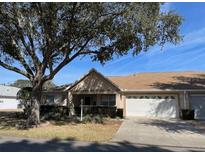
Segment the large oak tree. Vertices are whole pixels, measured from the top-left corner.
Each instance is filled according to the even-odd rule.
[[[162,46],[167,42],[177,44],[181,39],[179,28],[183,19],[178,14],[172,11],[164,13],[160,12],[161,3],[0,3],[0,66],[20,74],[29,79],[33,87],[31,100],[32,110],[30,117],[28,121],[32,124],[36,125],[40,123],[39,112],[39,106],[41,98],[42,85],[47,81],[53,79],[56,74],[66,65],[75,59],[82,56],[89,56],[94,61],[98,61],[102,64],[110,60],[115,56],[122,56],[128,54],[129,51],[136,55],[142,51],[146,51],[152,46],[158,44]]]

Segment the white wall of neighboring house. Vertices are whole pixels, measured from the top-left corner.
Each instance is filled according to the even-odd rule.
[[[14,109],[18,109],[19,103],[19,102],[16,98],[17,94],[20,89],[15,87],[10,86],[0,85],[0,110],[8,110],[12,109],[12,110]]]
[[[9,109],[7,110],[12,109],[18,109],[18,107],[19,101],[14,98],[0,98],[0,109],[4,110],[2,109]]]

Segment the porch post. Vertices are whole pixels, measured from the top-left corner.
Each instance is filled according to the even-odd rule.
[[[83,99],[81,99],[81,116],[80,121],[84,120],[83,119]]]
[[[74,109],[73,96],[71,92],[68,92],[68,102],[69,112],[69,116],[73,116],[75,113]]]

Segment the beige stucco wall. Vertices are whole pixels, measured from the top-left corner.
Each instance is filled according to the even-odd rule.
[[[122,95],[118,93],[117,95],[116,93],[116,104],[117,108],[123,108]]]
[[[187,102],[185,95],[185,93],[183,92],[179,92],[179,103],[180,101],[179,106],[180,104],[180,109],[188,109],[189,108]]]

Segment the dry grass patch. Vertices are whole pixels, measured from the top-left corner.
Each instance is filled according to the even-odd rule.
[[[11,118],[13,116],[8,117],[4,116],[2,117],[0,113],[0,136],[8,136],[23,137],[34,138],[51,139],[55,138],[62,139],[76,140],[85,141],[107,141],[111,139],[121,125],[121,121],[117,120],[107,119],[103,124],[89,123],[84,124],[80,123],[72,123],[61,121],[60,122],[52,121],[45,123],[44,123],[39,127],[26,130],[18,129],[15,126],[20,120],[16,118],[15,117]],[[7,119],[9,123],[6,122],[6,119]],[[15,116],[15,114],[12,115]]]

